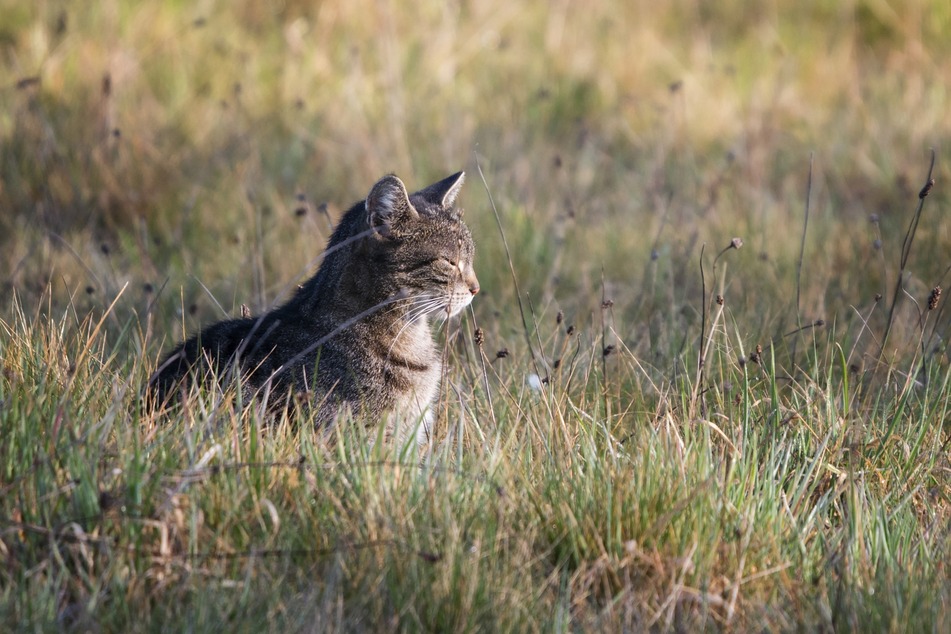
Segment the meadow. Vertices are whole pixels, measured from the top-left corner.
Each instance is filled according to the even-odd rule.
[[[0,622],[12,631],[851,631],[940,632],[951,624],[951,317],[946,307],[951,267],[951,5],[944,0],[811,2],[481,1],[88,2],[0,0]],[[202,392],[171,418],[143,407],[144,387],[162,352],[210,321],[274,306],[314,270],[334,222],[386,172],[420,187],[462,168],[468,173],[460,203],[476,241],[480,292],[469,312],[439,330],[447,361],[433,451],[420,467],[413,449],[380,444],[361,420],[318,434],[299,407],[268,418],[235,386]]]

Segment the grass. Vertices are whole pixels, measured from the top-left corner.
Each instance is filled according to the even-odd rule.
[[[742,2],[696,3],[421,3],[412,11],[379,3],[212,4],[0,2],[0,556],[0,620],[25,631],[261,630],[764,630],[939,631],[949,622],[951,518],[949,323],[946,306],[951,232],[947,211],[951,9],[941,1],[780,3],[753,10]],[[317,435],[298,411],[264,420],[233,389],[203,393],[170,421],[141,408],[142,390],[162,351],[210,320],[271,306],[314,267],[334,219],[387,170],[418,186],[464,167],[470,176],[461,201],[476,240],[480,293],[470,313],[444,331],[449,368],[434,452],[422,468],[401,448],[374,443],[360,424]]]

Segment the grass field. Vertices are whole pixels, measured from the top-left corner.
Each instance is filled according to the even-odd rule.
[[[946,304],[951,275],[951,5],[944,0],[720,2],[370,2],[88,2],[0,0],[0,621],[19,631],[668,631],[946,631],[951,619],[951,318]],[[387,171],[421,187],[462,168],[469,176],[460,201],[477,243],[476,270],[483,288],[469,313],[440,332],[448,358],[434,451],[420,468],[414,452],[376,442],[360,423],[318,435],[298,410],[264,419],[233,389],[202,394],[171,420],[141,407],[144,386],[163,350],[212,320],[273,306],[314,269],[335,219]]]

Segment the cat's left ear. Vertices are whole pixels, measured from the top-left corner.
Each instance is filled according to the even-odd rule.
[[[386,235],[394,223],[398,222],[406,217],[416,217],[417,213],[410,201],[405,185],[397,176],[391,174],[384,177],[373,186],[365,202],[368,224],[382,234]]]
[[[446,178],[419,191],[415,195],[421,197],[428,202],[438,206],[445,210],[451,209],[460,191],[465,179],[465,172],[459,172]]]

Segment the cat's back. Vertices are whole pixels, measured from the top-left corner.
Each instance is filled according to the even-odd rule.
[[[223,362],[237,356],[248,338],[255,325],[255,319],[234,319],[215,323],[202,329],[199,333],[187,339],[179,344],[161,360],[157,369],[150,378],[149,383],[150,392],[159,404],[166,402],[175,388],[187,388],[190,384],[189,376],[193,375],[200,381],[205,379],[210,373],[218,374],[223,368]]]

